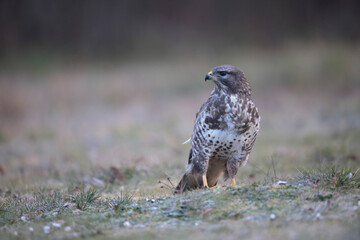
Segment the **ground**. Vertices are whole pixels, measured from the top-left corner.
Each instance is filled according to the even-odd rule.
[[[319,44],[304,46],[295,44],[269,51],[249,49],[224,53],[217,60],[197,55],[174,59],[113,64],[105,63],[79,63],[53,67],[48,66],[2,70],[0,90],[0,238],[36,239],[45,237],[59,239],[79,237],[109,239],[171,239],[195,237],[201,239],[230,239],[242,237],[249,239],[277,238],[298,239],[358,239],[360,210],[360,83],[360,47],[347,48]],[[253,98],[262,116],[261,129],[247,165],[239,170],[236,187],[229,187],[229,182],[222,182],[215,190],[201,190],[174,196],[171,183],[176,184],[184,172],[189,146],[180,144],[191,136],[196,111],[208,96],[213,86],[203,81],[205,75],[213,66],[230,63],[239,67],[245,72],[253,91]]]

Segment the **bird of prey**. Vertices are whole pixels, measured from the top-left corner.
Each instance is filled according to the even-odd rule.
[[[190,139],[191,144],[187,167],[184,175],[175,189],[175,193],[201,188],[211,188],[215,187],[220,176],[224,174],[225,180],[230,179],[235,186],[235,176],[240,166],[246,165],[255,140],[260,127],[260,117],[257,108],[251,99],[251,90],[243,72],[234,66],[228,65],[223,65],[213,68],[205,77],[205,81],[211,80],[216,84],[209,98],[201,107],[196,116],[195,123],[192,135]]]

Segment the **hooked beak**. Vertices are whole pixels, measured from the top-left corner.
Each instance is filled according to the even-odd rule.
[[[205,82],[208,80],[212,80],[213,76],[213,74],[211,70],[205,77]]]

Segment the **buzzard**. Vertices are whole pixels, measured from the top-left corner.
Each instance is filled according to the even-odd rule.
[[[187,167],[184,175],[175,189],[175,193],[201,188],[211,188],[215,187],[220,176],[224,174],[226,180],[230,178],[235,186],[235,177],[239,167],[246,164],[258,132],[260,125],[260,117],[257,109],[251,98],[251,90],[243,72],[234,66],[228,65],[224,65],[213,68],[205,77],[205,81],[211,80],[216,84],[209,98],[201,107],[196,116],[192,137],[190,138],[191,144]]]

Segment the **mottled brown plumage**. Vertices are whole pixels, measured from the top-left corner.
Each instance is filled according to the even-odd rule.
[[[224,174],[226,179],[231,178],[235,185],[235,176],[240,166],[246,164],[260,126],[260,117],[257,109],[251,98],[251,90],[245,77],[242,71],[231,65],[224,65],[213,68],[206,76],[204,81],[211,80],[216,84],[209,98],[201,107],[196,116],[195,125],[191,139],[191,145],[187,168],[183,177],[177,186],[175,192],[177,193],[202,187],[209,188],[216,186],[220,176]]]

